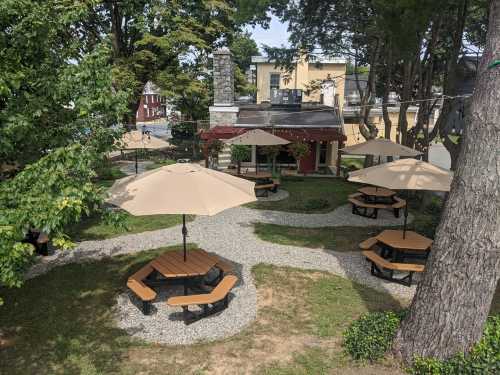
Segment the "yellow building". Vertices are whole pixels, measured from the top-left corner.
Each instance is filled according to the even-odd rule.
[[[346,73],[346,60],[342,58],[318,59],[313,62],[302,58],[295,62],[295,69],[291,72],[287,72],[275,66],[274,62],[265,57],[259,56],[252,56],[252,62],[256,67],[257,97],[257,104],[271,100],[271,91],[274,89],[299,89],[303,91],[302,102],[321,102],[322,94],[324,90],[318,89],[308,93],[308,86],[311,82],[319,80],[321,81],[330,80],[334,82],[334,86],[331,90],[325,89],[334,95],[339,94],[339,101],[341,105],[344,101],[344,77]]]
[[[302,103],[313,102],[329,105],[327,95],[331,98],[338,94],[339,108],[342,114],[343,126],[343,131],[347,139],[345,147],[365,141],[359,130],[357,115],[359,111],[358,103],[353,103],[348,100],[351,95],[358,93],[355,76],[346,74],[346,60],[342,58],[320,59],[316,61],[306,61],[303,57],[295,62],[295,68],[292,72],[288,72],[275,66],[274,61],[269,61],[267,57],[259,56],[252,56],[252,62],[255,66],[257,93],[256,100],[257,104],[271,101],[272,89],[302,89]],[[385,128],[380,102],[371,109],[370,121],[378,126],[378,137],[385,137]],[[391,140],[396,142],[399,112],[399,107],[396,102],[395,105],[388,108],[390,118],[392,122]],[[324,87],[308,93],[308,86],[315,80],[334,82],[332,91]],[[407,112],[408,130],[415,126],[418,110],[418,106],[410,106]],[[364,88],[367,83],[367,74],[362,74],[358,77],[360,86]]]
[[[359,131],[359,127],[356,115],[357,110],[356,108],[352,108],[346,105],[343,109],[344,126],[343,124],[344,134],[347,138],[345,146],[350,146],[366,141]],[[378,132],[378,137],[382,137],[385,138],[385,126],[382,113],[382,109],[379,107],[371,108],[370,115],[370,121],[377,126]],[[397,141],[397,130],[399,118],[399,107],[389,107],[388,110],[392,125],[390,139],[395,142]],[[415,126],[418,112],[418,107],[414,106],[410,106],[407,111],[408,130]]]

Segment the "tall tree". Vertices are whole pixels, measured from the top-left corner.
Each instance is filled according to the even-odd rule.
[[[500,140],[500,67],[498,59],[500,55],[500,0],[491,0],[490,5],[489,26],[486,46],[479,69],[480,73],[472,101],[471,113],[467,126],[451,191],[445,207],[423,278],[419,284],[408,315],[403,321],[394,341],[394,351],[410,364],[415,356],[445,358],[460,352],[466,352],[480,339],[500,275],[500,230],[499,226],[500,210],[500,154],[498,148]]]
[[[155,81],[159,74],[169,73],[174,80],[181,67],[183,62],[199,59],[201,55],[207,55],[217,43],[224,42],[227,33],[232,31],[233,23],[232,15],[235,10],[230,3],[224,1],[196,0],[167,2],[160,0],[103,0],[102,6],[96,9],[96,14],[103,19],[103,33],[110,33],[114,54],[113,61],[117,86],[132,91],[128,105],[129,111],[123,121],[135,125],[135,116],[145,84],[150,80]]]

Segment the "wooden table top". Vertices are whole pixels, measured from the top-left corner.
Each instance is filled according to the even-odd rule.
[[[365,186],[357,190],[361,193],[368,196],[385,197],[391,197],[397,194],[393,191],[385,188],[369,186]]]
[[[268,172],[249,172],[239,175],[244,178],[255,179],[270,179],[272,176],[272,174]]]
[[[407,250],[424,251],[428,250],[431,246],[433,241],[432,240],[417,233],[412,231],[406,231],[406,235],[403,240],[403,230],[385,230],[375,237],[377,240],[389,246],[394,249],[399,250]]]
[[[151,266],[157,271],[165,277],[168,278],[193,277],[206,275],[212,267],[214,267],[218,260],[218,256],[211,255],[201,249],[195,250],[188,250],[186,262],[184,259],[182,250],[178,251],[170,251],[166,252],[151,262]]]
[[[226,170],[226,174],[227,173],[238,177],[252,179],[268,179],[272,178],[272,173],[264,171],[260,172],[249,172],[237,174],[237,170],[235,169],[233,170],[230,169]]]

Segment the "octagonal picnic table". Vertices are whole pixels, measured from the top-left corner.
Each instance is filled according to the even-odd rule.
[[[187,280],[205,276],[216,264],[220,260],[217,256],[209,254],[200,248],[195,250],[189,250],[185,261],[182,251],[168,251],[161,255],[151,262],[153,269],[168,280],[186,280],[184,284],[184,294],[187,295]]]
[[[366,186],[359,189],[358,190],[363,196],[366,202],[383,203],[393,203],[396,192],[389,189],[370,186]]]
[[[403,230],[385,230],[376,236],[377,241],[387,246],[395,252],[394,257],[396,261],[401,261],[408,252],[419,253],[424,257],[427,257],[433,242],[432,240],[413,231],[406,231],[406,235],[403,237]]]

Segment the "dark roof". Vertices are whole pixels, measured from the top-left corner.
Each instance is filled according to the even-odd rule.
[[[275,135],[293,142],[298,141],[329,141],[338,140],[345,142],[347,139],[340,128],[296,128],[292,129],[282,128],[274,128],[272,132]],[[200,134],[201,140],[208,141],[215,139],[229,139],[242,134],[254,128],[250,128],[227,126],[216,126],[207,130],[202,130]],[[271,132],[271,130],[272,129],[262,129]]]
[[[354,74],[350,74],[345,76],[344,92],[344,96],[346,97],[353,92],[357,92],[356,80],[356,76]],[[359,82],[360,85],[363,90],[366,88],[368,79],[368,74],[358,74],[358,78]]]
[[[237,121],[235,126],[267,126],[271,125],[279,127],[340,127],[342,123],[339,112],[334,108],[322,105],[310,105],[304,103],[300,106],[292,106],[288,108],[282,107],[276,107],[265,104],[241,107]]]

